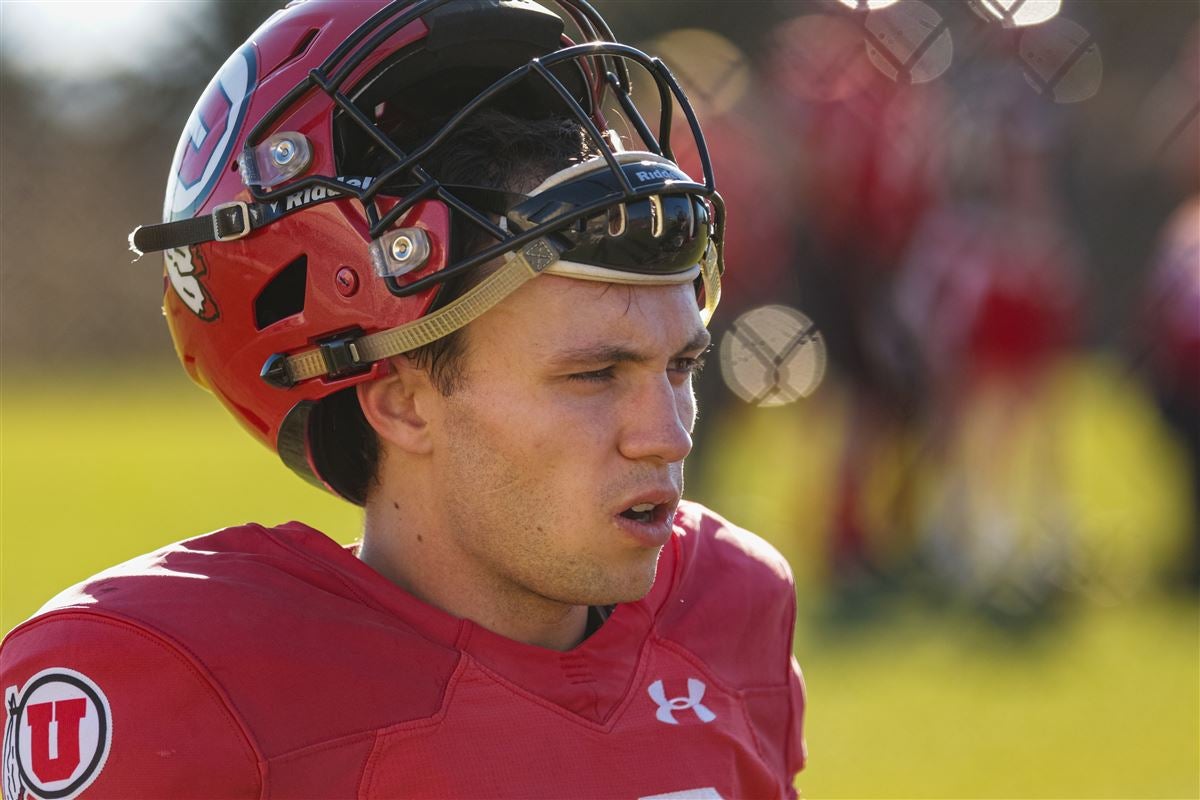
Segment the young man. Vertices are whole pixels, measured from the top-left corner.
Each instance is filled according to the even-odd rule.
[[[718,298],[723,211],[692,109],[661,64],[622,44],[569,44],[561,17],[533,3],[489,0],[382,4],[307,0],[270,18],[213,78],[184,132],[168,184],[164,223],[134,231],[135,248],[166,251],[166,316],[185,368],[296,472],[365,507],[363,542],[349,549],[300,524],[236,527],[164,548],[67,590],[6,638],[0,658],[5,700],[5,797],[704,797],[794,797],[793,778],[804,762],[802,681],[790,651],[795,602],[788,566],[771,547],[680,496],[695,410],[690,379],[710,341],[704,325]],[[629,68],[645,70],[689,129],[706,174],[696,182],[674,164],[669,130],[652,131],[630,98]],[[613,36],[593,10],[574,0],[558,5],[581,39],[603,43]]]

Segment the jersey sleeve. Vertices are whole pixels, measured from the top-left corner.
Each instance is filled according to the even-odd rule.
[[[130,620],[93,611],[65,610],[29,621],[11,632],[0,649],[0,685],[4,692],[5,720],[3,758],[3,784],[5,797],[75,797],[86,790],[85,797],[158,798],[256,798],[261,796],[260,759],[249,735],[214,680],[186,652],[162,636]]]
[[[783,556],[768,542],[694,503],[682,506],[679,575],[659,624],[660,634],[683,645],[726,684],[740,688],[761,751],[782,784],[793,793],[796,775],[806,766],[806,753],[803,724],[806,705],[805,686],[794,652],[797,603],[793,573]]]
[[[794,781],[797,774],[805,767],[807,760],[807,750],[803,732],[803,719],[805,707],[805,690],[802,676],[798,662],[793,655],[790,664],[789,691],[789,709],[790,721],[786,749],[787,771],[793,778],[792,792],[795,792]]]

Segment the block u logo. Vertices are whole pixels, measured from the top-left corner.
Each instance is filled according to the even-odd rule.
[[[78,796],[98,777],[107,759],[112,740],[112,713],[106,696],[97,684],[85,675],[74,670],[60,667],[42,670],[22,686],[10,686],[5,691],[5,710],[7,714],[0,771],[5,795],[14,798],[30,794],[44,800],[69,800]]]
[[[25,710],[30,731],[31,769],[39,783],[44,784],[68,779],[80,765],[80,725],[87,711],[87,700],[82,697],[27,706]]]

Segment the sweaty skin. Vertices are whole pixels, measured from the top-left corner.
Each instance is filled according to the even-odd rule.
[[[632,504],[651,501],[672,511],[682,490],[684,459],[691,449],[695,410],[691,376],[709,341],[690,285],[628,287],[542,275],[466,328],[465,379],[448,397],[438,393],[426,374],[402,358],[393,360],[394,373],[362,388],[362,405],[381,438],[380,483],[368,498],[361,560],[421,599],[512,639],[559,650],[572,648],[583,637],[587,606],[637,600],[650,589],[668,522],[644,535],[615,517]]]

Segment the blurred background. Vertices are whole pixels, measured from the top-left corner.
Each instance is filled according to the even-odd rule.
[[[1200,5],[1169,0],[778,0],[596,2],[619,36],[664,57],[699,108],[730,214],[726,288],[709,365],[700,378],[701,415],[686,493],[769,539],[791,559],[797,578],[800,612],[795,649],[808,679],[810,765],[797,784],[810,797],[1200,797]],[[67,585],[139,552],[231,523],[301,519],[348,543],[359,535],[359,510],[307,487],[241,431],[178,367],[161,314],[161,263],[152,256],[134,264],[125,237],[135,225],[158,221],[168,165],[193,102],[225,58],[278,4],[258,2],[0,2],[0,629],[7,631]]]

